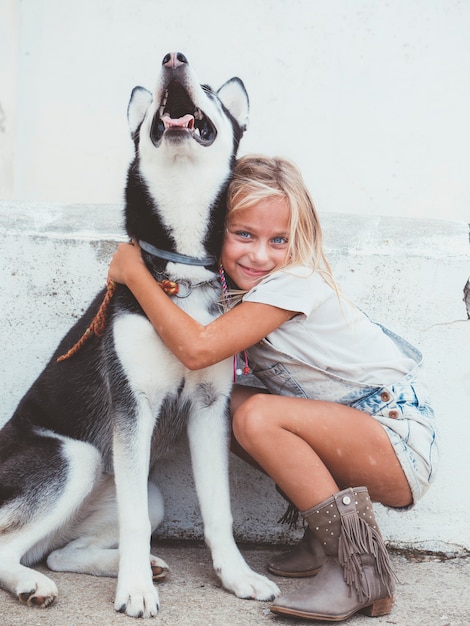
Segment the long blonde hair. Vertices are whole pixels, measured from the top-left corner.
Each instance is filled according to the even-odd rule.
[[[237,161],[228,190],[228,220],[232,212],[250,207],[262,200],[279,198],[286,201],[290,211],[288,246],[285,263],[281,266],[284,268],[295,265],[303,265],[321,273],[328,284],[337,291],[331,268],[323,250],[323,235],[315,206],[298,167],[289,160],[279,157],[270,157],[258,154],[251,154],[242,157]]]

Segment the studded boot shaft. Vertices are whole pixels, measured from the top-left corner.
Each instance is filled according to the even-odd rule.
[[[315,578],[298,590],[277,598],[271,608],[274,613],[289,615],[315,620],[334,621],[341,621],[360,611],[375,616],[388,614],[391,610],[393,603],[394,577],[387,552],[378,528],[370,499],[366,487],[360,487],[339,492],[318,505],[302,513],[312,532],[319,540],[327,557],[323,566]]]

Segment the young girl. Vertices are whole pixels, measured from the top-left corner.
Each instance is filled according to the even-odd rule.
[[[433,414],[425,388],[418,380],[422,354],[402,339],[371,320],[338,291],[322,248],[322,233],[314,205],[297,168],[284,159],[253,155],[239,159],[229,190],[229,205],[221,263],[228,283],[241,301],[205,327],[180,310],[155,282],[144,263],[137,245],[121,244],[110,265],[109,279],[126,284],[140,303],[160,337],[188,369],[201,369],[246,349],[252,369],[270,393],[251,387],[235,387],[232,398],[233,432],[240,445],[263,468],[301,512],[308,527],[300,547],[271,561],[270,572],[293,576],[317,575],[296,591],[277,598],[270,609],[276,613],[316,620],[342,621],[360,610],[372,616],[391,612],[394,585],[388,555],[375,520],[371,500],[396,508],[410,508],[428,489],[434,470],[435,435]]]

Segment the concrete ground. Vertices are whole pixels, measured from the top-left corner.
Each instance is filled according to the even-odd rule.
[[[308,626],[319,622],[282,618],[270,613],[268,604],[254,601],[241,600],[220,588],[217,577],[212,570],[208,549],[201,543],[191,542],[162,542],[154,553],[165,559],[170,566],[171,572],[166,581],[159,584],[161,609],[157,618],[146,623],[162,626]],[[348,626],[370,625],[427,626],[470,626],[470,556],[443,560],[436,555],[428,556],[418,553],[407,555],[392,553],[392,563],[399,579],[394,610],[390,615],[374,618],[357,615],[347,621]],[[93,623],[100,626],[131,625],[133,619],[115,612],[113,606],[115,580],[82,575],[51,572],[51,576],[60,588],[57,603],[46,609],[34,609],[20,606],[12,596],[0,590],[0,612],[1,626],[89,626]],[[258,571],[264,572],[266,562],[272,554],[280,551],[278,546],[242,546],[242,551],[250,565]],[[284,592],[294,588],[300,581],[273,577]],[[41,565],[40,570],[47,573],[48,569]]]

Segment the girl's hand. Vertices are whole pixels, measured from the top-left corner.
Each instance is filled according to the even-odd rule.
[[[108,272],[108,280],[127,285],[132,276],[137,272],[144,270],[147,271],[141,255],[141,250],[139,246],[136,242],[118,244],[118,247],[111,260]]]

